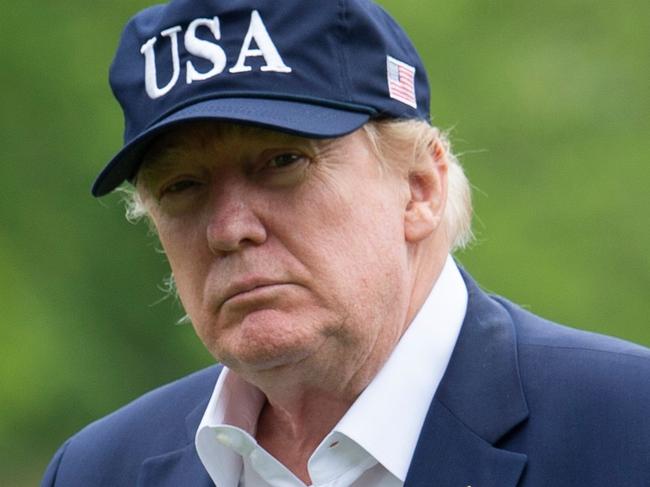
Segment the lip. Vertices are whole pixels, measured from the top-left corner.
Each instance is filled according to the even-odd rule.
[[[266,288],[289,284],[290,283],[264,278],[255,277],[253,278],[249,278],[231,283],[225,290],[224,297],[222,304],[224,304],[229,301],[233,300],[258,290]]]

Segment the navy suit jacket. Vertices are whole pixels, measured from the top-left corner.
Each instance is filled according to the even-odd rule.
[[[406,487],[650,487],[650,350],[623,341],[570,329],[543,320],[501,298],[487,295],[465,274],[469,294],[468,311],[447,370],[427,414],[405,483]],[[41,486],[91,487],[168,487],[213,485],[197,456],[193,439],[221,368],[216,365],[158,389],[89,426],[68,440],[53,457]]]

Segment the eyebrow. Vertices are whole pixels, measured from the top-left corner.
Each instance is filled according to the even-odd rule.
[[[276,141],[279,145],[286,144],[305,144],[315,151],[318,147],[325,148],[332,139],[313,139],[297,135],[273,131],[255,126],[214,124],[216,125],[199,126],[192,130],[191,126],[186,127],[186,132],[176,134],[167,140],[164,133],[150,145],[142,159],[141,165],[137,175],[137,180],[148,181],[154,181],[161,176],[174,170],[189,155],[210,149],[217,145],[211,145],[226,136],[243,137],[249,136],[258,138],[262,142]]]
[[[169,172],[178,166],[183,155],[187,154],[187,150],[188,144],[173,144],[161,148],[157,147],[148,150],[143,157],[140,167],[137,174],[137,180],[146,181],[154,181],[159,177]]]

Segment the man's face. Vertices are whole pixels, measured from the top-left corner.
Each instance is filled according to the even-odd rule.
[[[350,375],[374,357],[389,353],[405,327],[409,283],[408,250],[404,235],[404,213],[409,197],[408,182],[394,171],[383,169],[372,153],[363,130],[338,139],[319,141],[263,130],[207,123],[185,126],[160,139],[151,150],[138,177],[176,281],[180,298],[200,338],[219,361],[247,375],[297,365],[307,369]]]

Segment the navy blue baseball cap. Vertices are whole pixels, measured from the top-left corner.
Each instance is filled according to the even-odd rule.
[[[91,191],[96,196],[105,195],[125,181],[133,181],[149,144],[171,128],[189,121],[214,120],[255,125],[312,138],[333,138],[352,132],[372,119],[388,118],[429,120],[429,87],[423,63],[404,31],[382,8],[369,0],[173,0],[169,3],[148,8],[131,19],[125,29],[110,71],[110,85],[123,110],[125,119],[124,146],[100,173]]]

